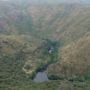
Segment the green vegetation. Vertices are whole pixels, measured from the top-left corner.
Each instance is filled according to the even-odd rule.
[[[71,82],[64,80],[66,81],[60,81],[56,80],[58,81],[50,81],[45,83],[35,84],[32,83],[30,84],[25,85],[27,84],[22,85],[24,84],[20,85],[16,85],[18,86],[12,85],[13,86],[8,85],[0,86],[0,90],[61,90],[59,89],[66,90],[89,90],[90,88],[90,83],[89,81],[87,85],[84,81],[84,83],[80,82]]]
[[[6,84],[4,83],[9,84],[23,83],[24,81],[28,83],[29,82],[31,81],[28,76],[28,74],[27,76],[23,70],[23,66],[24,68],[25,63],[27,60],[27,59],[34,49],[35,48],[38,46],[38,43],[34,42],[34,39],[32,43],[29,42],[31,41],[25,41],[28,39],[23,36],[10,36],[2,35],[4,36],[0,36],[0,82]],[[32,47],[32,44],[35,44],[36,46],[33,45]],[[30,37],[29,39],[31,39]]]
[[[90,90],[90,6],[88,5],[70,4],[50,5],[32,5],[27,2],[28,3],[9,3],[1,2],[0,0],[0,90]],[[46,71],[50,80],[48,82],[38,83],[33,83],[32,80],[38,71]]]
[[[61,61],[58,61],[58,63],[52,65],[48,68],[48,72],[49,74],[53,74],[59,76],[60,79],[62,77],[68,79],[66,80],[75,81],[73,80],[77,81],[81,81],[90,80],[90,69],[89,71],[90,67],[90,59],[89,61],[90,56],[88,56],[90,53],[90,36],[88,36],[83,38],[82,38],[78,41],[74,43],[70,43],[72,44],[65,46],[67,47],[63,47],[60,51],[61,56],[60,58],[62,59],[58,59]]]
[[[33,74],[32,74],[32,79],[35,75],[37,72],[44,71],[47,69],[48,66],[54,63],[56,63],[58,61],[58,46],[59,46],[58,43],[56,41],[45,40],[45,42],[41,46],[34,51],[33,55],[36,55],[34,57],[36,57],[36,59],[40,60],[39,62],[37,62],[37,67],[36,70],[33,72]],[[52,50],[51,50],[52,49]],[[51,52],[50,52],[51,51]]]

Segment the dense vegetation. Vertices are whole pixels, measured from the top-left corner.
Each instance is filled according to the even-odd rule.
[[[89,5],[73,4],[47,5],[38,4],[38,5],[28,3],[15,3],[7,2],[0,1],[0,90],[58,90],[62,89],[63,90],[89,90],[90,88],[90,7]],[[35,76],[38,71],[46,71],[50,80],[48,82],[40,83],[33,83],[31,79]]]
[[[50,74],[52,74],[58,76],[60,78],[61,76],[61,79],[64,78],[62,79],[66,78],[68,80],[77,81],[75,80],[79,81],[90,80],[90,69],[89,71],[90,67],[90,62],[89,60],[90,56],[87,55],[90,55],[90,36],[87,36],[83,38],[74,43],[74,42],[66,46],[60,50],[61,57],[59,57],[60,62],[59,60],[57,63],[50,66],[49,65],[48,72]]]

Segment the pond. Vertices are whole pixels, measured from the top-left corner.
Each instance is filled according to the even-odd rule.
[[[38,83],[40,83],[45,82],[49,80],[47,74],[48,73],[42,72],[38,72],[35,77],[34,76],[33,82]]]

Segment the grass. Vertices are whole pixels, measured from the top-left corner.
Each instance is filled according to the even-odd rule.
[[[8,4],[4,3],[0,3],[0,56],[0,90],[89,90],[90,88],[90,71],[89,73],[90,63],[89,59],[90,57],[90,27],[89,22],[90,24],[90,17],[89,13],[90,9],[90,6],[80,5],[57,5],[53,6],[43,5],[44,6],[36,5],[25,5],[23,6],[22,4],[18,5],[17,4],[13,5],[9,3]],[[50,79],[52,79],[48,82],[42,83],[37,84],[32,82],[31,80],[35,75],[38,71],[43,71],[41,70],[46,70]],[[51,53],[48,52],[48,49],[52,46],[55,50]]]
[[[90,80],[90,69],[89,71],[90,65],[89,57],[90,49],[89,51],[90,47],[90,38],[88,35],[87,37],[81,38],[81,39],[74,43],[74,42],[70,44],[65,47],[63,47],[60,51],[61,56],[59,57],[59,61],[55,64],[51,65],[47,70],[48,74],[53,75],[59,76],[60,78],[62,77],[67,79],[70,80],[70,79],[73,80],[81,81],[86,80]]]
[[[90,83],[86,84],[87,83],[75,82],[70,82],[65,80],[63,81],[50,81],[45,83],[35,84],[32,83],[28,85],[23,84],[25,85],[19,85],[16,86],[14,85],[15,86],[11,85],[13,86],[8,85],[4,85],[0,86],[0,90],[61,90],[59,89],[66,90],[89,90],[90,86]]]

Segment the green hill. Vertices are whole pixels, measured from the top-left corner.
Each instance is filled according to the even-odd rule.
[[[61,90],[59,89],[66,90],[89,90],[90,88],[90,60],[89,62],[90,54],[90,5],[84,4],[63,4],[55,5],[49,4],[51,5],[45,4],[47,5],[39,4],[31,4],[27,2],[25,3],[16,3],[6,2],[0,1],[0,90]],[[45,70],[48,74],[50,81],[44,83],[36,84],[32,82],[32,80],[38,71],[43,71],[41,70]],[[50,54],[50,48],[53,48],[53,50]]]
[[[76,42],[72,42],[72,43],[66,46],[61,49],[59,54],[60,54],[59,60],[57,64],[55,64],[51,65],[48,69],[48,73],[52,75],[54,74],[55,75],[62,79],[65,78],[71,80],[75,80],[73,79],[77,80],[82,79],[80,80],[86,79],[90,79],[90,72],[89,67],[90,69],[90,64],[89,57],[90,59],[89,53],[90,55],[90,49],[89,51],[90,47],[90,36],[89,36],[82,38]]]

